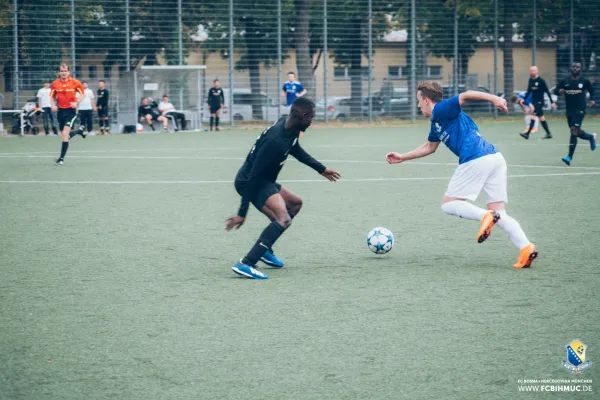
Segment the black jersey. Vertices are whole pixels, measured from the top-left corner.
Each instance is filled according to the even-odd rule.
[[[102,106],[102,108],[104,108],[108,107],[109,95],[109,91],[106,89],[98,89],[97,92],[97,106]]]
[[[222,89],[213,87],[209,89],[207,97],[207,102],[210,106],[215,107],[219,107],[224,104],[224,93]]]
[[[302,163],[312,168],[319,173],[325,172],[326,167],[311,156],[298,143],[300,131],[286,131],[284,126],[287,117],[283,117],[261,134],[250,151],[244,163],[237,173],[236,182],[245,188],[242,198],[242,203],[238,215],[242,217],[246,216],[249,200],[263,181],[275,182],[289,154]]]
[[[148,114],[153,115],[156,113],[153,109],[157,107],[156,102],[152,102],[146,105],[142,104],[141,103],[138,109],[138,118],[142,118],[146,116]]]
[[[544,93],[548,94],[551,104],[553,101],[545,80],[539,76],[536,78],[530,78],[528,84],[528,88],[526,93],[524,96],[525,100],[531,94],[533,94],[532,99],[532,103],[544,103]]]
[[[586,109],[586,90],[590,96],[590,100],[594,100],[594,90],[589,80],[582,77],[575,79],[570,76],[562,80],[561,80],[556,88],[557,95],[562,88],[564,91],[567,115],[570,115],[580,113]]]

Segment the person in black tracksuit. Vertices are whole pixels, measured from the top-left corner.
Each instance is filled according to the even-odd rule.
[[[100,79],[98,83],[97,96],[97,100],[96,104],[100,128],[100,132],[102,135],[106,135],[110,132],[109,111],[109,91],[105,87],[105,81]]]
[[[543,109],[544,105],[544,94],[547,94],[550,100],[552,108],[555,109],[556,105],[553,101],[545,80],[540,77],[538,68],[535,66],[530,67],[530,74],[531,78],[529,79],[527,93],[523,96],[526,100],[531,93],[533,99],[532,103],[534,107],[534,115],[538,117],[540,122],[547,134],[542,139],[551,139],[552,137],[547,123],[545,120]],[[528,139],[531,132],[535,124],[535,120],[531,120],[528,131],[520,134],[523,138]],[[523,105],[524,101],[522,98],[519,103]]]
[[[309,127],[314,117],[314,103],[303,97],[295,100],[291,108],[290,115],[279,120],[260,135],[237,174],[234,185],[242,199],[238,214],[226,220],[226,231],[241,227],[245,220],[250,203],[271,220],[247,255],[232,267],[234,273],[254,279],[267,279],[266,275],[256,270],[256,263],[260,260],[272,267],[281,268],[284,264],[274,256],[272,248],[276,241],[291,224],[292,219],[298,214],[302,205],[302,199],[276,182],[278,175],[290,154],[303,164],[307,165],[332,182],[338,181],[341,174],[324,166],[305,151],[298,142],[300,134]]]
[[[593,87],[588,79],[581,77],[581,63],[576,62],[572,63],[570,76],[560,81],[555,90],[557,95],[565,95],[567,121],[569,126],[571,135],[568,156],[561,158],[565,164],[570,165],[572,161],[578,138],[590,141],[590,147],[593,152],[596,148],[596,133],[590,134],[584,131],[581,127],[586,111],[587,104],[586,97],[586,91],[590,95],[590,108],[595,106]]]
[[[225,108],[225,104],[224,93],[220,87],[220,83],[218,79],[215,79],[213,83],[215,85],[209,89],[207,97],[207,101],[210,111],[210,130],[213,131],[213,122],[217,131],[219,131],[219,120],[220,112],[221,108]]]

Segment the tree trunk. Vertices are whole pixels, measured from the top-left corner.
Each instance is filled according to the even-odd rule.
[[[361,108],[362,100],[362,81],[361,58],[361,27],[360,20],[356,20],[354,26],[356,27],[353,33],[353,37],[349,38],[349,43],[356,43],[350,47],[350,63],[351,91],[350,112],[351,116],[357,118],[361,117],[362,112]]]
[[[299,81],[307,91],[307,97],[315,101],[315,81],[309,47],[309,0],[294,0],[296,15],[295,37],[296,41],[296,63]]]
[[[503,46],[503,57],[504,79],[504,91],[506,99],[513,95],[514,88],[514,74],[513,51],[513,44],[512,40],[513,32],[512,21],[510,15],[510,5],[508,1],[504,1],[504,5],[501,17],[502,31],[501,35],[504,39]]]
[[[253,22],[251,18],[247,18],[245,25],[245,34],[247,53],[247,65],[249,73],[250,86],[253,99],[259,99],[261,91],[260,72],[260,62],[261,52],[262,52],[259,34],[257,34],[258,28]],[[263,105],[258,101],[252,101],[252,116],[253,120],[263,120]]]

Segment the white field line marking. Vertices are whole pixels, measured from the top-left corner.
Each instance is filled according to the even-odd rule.
[[[29,184],[114,184],[118,185],[133,184],[227,184],[233,185],[233,180],[209,180],[187,181],[53,181],[23,180],[0,180],[0,183],[5,183],[12,184],[16,183]],[[378,182],[401,181],[417,181],[440,180],[449,180],[450,176],[442,177],[409,177],[387,178],[365,178],[343,179],[339,182]],[[600,171],[596,172],[566,173],[544,174],[533,174],[511,175],[508,178],[554,177],[575,176],[600,175]],[[329,181],[325,179],[290,179],[286,180],[279,180],[280,183],[324,183]]]
[[[142,156],[98,155],[72,155],[67,158],[84,159],[137,159],[142,160],[146,159],[151,160],[212,160],[216,161],[220,160],[227,161],[235,160],[242,161],[246,159],[245,157],[189,156]],[[600,170],[600,167],[558,166],[511,164],[508,167],[519,168],[532,168],[555,169],[572,169],[595,170]],[[367,160],[322,159],[319,161],[330,163],[345,163],[368,164],[387,164],[387,161]],[[55,158],[55,152],[50,155],[6,155],[0,153],[0,158]],[[410,161],[405,164],[416,165],[447,166],[459,166],[456,162],[450,163],[415,161]]]

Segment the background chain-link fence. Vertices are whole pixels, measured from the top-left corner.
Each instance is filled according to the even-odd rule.
[[[526,90],[529,66],[537,65],[551,88],[567,73],[572,60],[583,62],[583,73],[600,89],[600,0],[333,0],[171,0],[167,1],[137,0],[0,0],[0,107],[20,109],[28,99],[33,99],[45,80],[55,80],[60,62],[70,63],[75,78],[88,81],[95,92],[98,79],[104,79],[111,94],[110,109],[112,121],[119,121],[119,113],[132,110],[121,110],[118,94],[126,90],[134,91],[130,71],[152,65],[207,65],[198,75],[202,82],[193,74],[184,82],[193,89],[171,94],[171,102],[181,110],[198,111],[206,121],[205,95],[215,79],[219,79],[226,93],[227,109],[220,119],[233,125],[238,121],[271,121],[286,112],[281,87],[292,70],[319,107],[317,118],[327,120],[352,118],[368,120],[390,118],[419,118],[414,99],[414,88],[418,81],[429,79],[441,81],[447,96],[469,89],[507,95]],[[471,104],[467,111],[494,114],[489,104]],[[197,99],[197,87],[202,88],[202,99]]]

